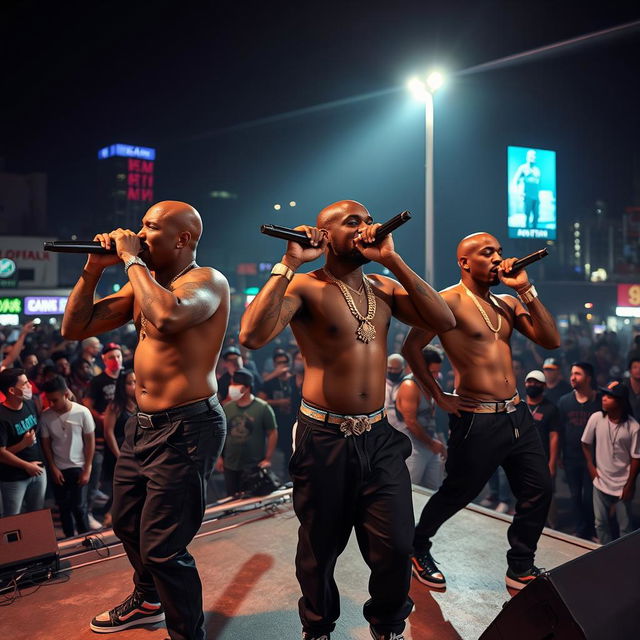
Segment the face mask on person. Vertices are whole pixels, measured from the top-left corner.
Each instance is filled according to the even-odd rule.
[[[33,396],[33,392],[32,388],[30,384],[28,384],[21,388],[21,398],[24,400],[31,400]]]
[[[229,387],[228,394],[231,401],[236,401],[241,398],[244,394],[244,385],[231,385]]]
[[[526,385],[526,390],[527,396],[533,399],[536,399],[542,396],[544,392],[544,387],[536,385]]]
[[[401,381],[403,377],[403,372],[401,371],[399,372],[389,372],[387,373],[387,377],[391,382],[396,383]]]

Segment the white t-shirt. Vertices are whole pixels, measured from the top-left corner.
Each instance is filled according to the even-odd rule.
[[[640,441],[639,437],[640,425],[633,417],[629,417],[626,421],[616,424],[610,421],[600,410],[590,416],[585,427],[581,440],[584,444],[591,444],[595,441],[595,464],[599,475],[593,482],[594,487],[607,494],[613,496],[620,497],[629,476],[631,458],[640,458]]]
[[[92,416],[88,408],[75,402],[71,402],[72,407],[67,413],[59,414],[50,408],[43,412],[40,418],[41,437],[51,438],[52,449],[55,464],[60,470],[76,467],[81,467],[85,464],[83,434],[95,432],[95,424]]]

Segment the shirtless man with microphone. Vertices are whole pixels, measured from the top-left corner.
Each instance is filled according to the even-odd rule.
[[[140,334],[135,356],[136,400],[140,410],[125,425],[125,438],[114,474],[113,526],[134,569],[134,591],[121,604],[93,618],[90,626],[94,632],[107,633],[165,620],[171,640],[204,640],[205,634],[200,580],[194,560],[186,548],[200,527],[205,507],[205,486],[225,440],[225,416],[218,402],[215,369],[229,316],[229,286],[224,276],[214,268],[198,266],[195,261],[197,245],[203,229],[199,212],[184,202],[166,201],[152,206],[143,218],[140,232],[121,229],[95,236],[105,249],[116,248],[115,255],[90,254],[82,273],[69,298],[61,327],[64,338],[79,339],[109,331],[133,320]],[[95,288],[105,267],[122,262],[129,281],[119,292],[94,302]],[[141,240],[147,247],[141,252]]]
[[[420,582],[432,587],[444,587],[447,582],[431,556],[431,539],[443,523],[477,496],[498,466],[503,466],[517,500],[515,517],[508,531],[509,546],[506,582],[509,587],[520,590],[540,573],[533,563],[537,542],[544,526],[551,497],[551,482],[543,446],[526,404],[518,396],[511,355],[510,338],[514,329],[546,349],[559,348],[560,338],[553,318],[541,302],[524,269],[513,271],[514,258],[503,259],[501,246],[496,238],[486,233],[476,233],[462,239],[456,250],[462,281],[440,292],[456,320],[456,326],[446,331],[412,329],[401,351],[411,366],[414,377],[450,416],[450,435],[446,468],[447,476],[442,485],[425,506],[415,531],[413,573]],[[455,370],[455,394],[444,393],[428,369],[421,351],[437,334]],[[509,295],[493,295],[490,289],[501,282],[517,291],[519,299]]]

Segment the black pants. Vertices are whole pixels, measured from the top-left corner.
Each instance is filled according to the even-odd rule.
[[[225,414],[216,402],[215,406],[187,419],[174,416],[153,429],[143,429],[134,415],[125,425],[126,437],[117,462],[114,477],[113,530],[121,540],[134,570],[134,586],[149,601],[162,603],[165,611],[167,629],[172,640],[201,640],[205,638],[201,583],[194,560],[186,548],[200,527],[206,503],[205,488],[214,464],[222,449],[226,432]]]
[[[595,522],[593,504],[593,484],[588,472],[585,459],[572,459],[564,457],[564,467],[567,483],[569,487],[574,514],[576,521],[576,532],[577,536],[587,539],[595,536]]]
[[[476,497],[498,467],[502,465],[516,499],[515,514],[508,532],[509,549],[507,556],[509,566],[515,571],[526,571],[532,566],[538,541],[545,523],[551,498],[551,480],[544,450],[536,427],[524,402],[520,402],[513,413],[490,414],[461,412],[461,417],[450,414],[450,435],[446,468],[447,476],[437,493],[433,495],[423,510],[415,534],[414,545],[417,552],[429,551],[432,538],[442,524]]]
[[[235,470],[224,468],[224,479],[227,496],[234,496],[242,491],[243,470]]]
[[[88,490],[88,485],[78,486],[78,481],[83,469],[79,467],[73,467],[61,470],[64,478],[64,485],[58,485],[52,482],[55,501],[59,509],[61,522],[65,537],[74,536],[76,527],[78,533],[84,533],[90,530],[88,522],[88,506],[87,502]]]
[[[295,437],[296,447],[289,466],[293,482],[293,505],[300,523],[296,561],[296,575],[302,590],[299,608],[303,629],[315,635],[328,634],[333,630],[340,611],[339,594],[333,575],[337,559],[344,549],[354,527],[360,550],[371,571],[369,590],[371,597],[364,605],[364,616],[378,632],[401,632],[413,605],[408,595],[410,583],[410,557],[412,550],[413,516],[410,480],[405,460],[411,453],[411,440],[390,426],[386,419],[372,425],[372,430],[359,436],[344,437],[338,426],[317,421],[299,414]]]

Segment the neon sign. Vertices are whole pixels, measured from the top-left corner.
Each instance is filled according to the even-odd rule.
[[[103,148],[98,151],[98,159],[104,159],[116,156],[121,157],[138,158],[152,161],[155,160],[156,152],[154,148],[149,148],[140,146],[118,143]]]
[[[24,298],[24,311],[25,315],[52,315],[63,314],[67,303],[68,297],[56,296],[30,296]]]

